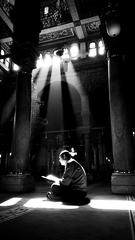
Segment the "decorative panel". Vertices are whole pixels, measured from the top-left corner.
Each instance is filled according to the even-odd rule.
[[[40,43],[54,40],[57,40],[69,37],[73,37],[74,35],[73,29],[71,28],[67,29],[66,29],[54,32],[51,32],[47,34],[40,35],[39,41]]]
[[[67,23],[71,21],[71,17],[70,13],[66,0],[53,0],[55,1],[42,2],[41,6],[40,15],[41,13],[42,28],[45,29],[56,26],[61,25]],[[45,7],[49,8],[48,9],[48,10],[45,14]]]
[[[99,30],[100,25],[100,21],[93,21],[95,22],[90,22],[86,24],[85,25],[87,33],[90,34],[94,32],[98,32]]]

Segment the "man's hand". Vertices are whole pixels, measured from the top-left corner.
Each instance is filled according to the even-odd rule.
[[[54,176],[51,174],[47,175],[49,176],[40,176],[43,178],[47,179],[47,180],[55,182],[56,184],[60,182],[61,178],[59,178],[55,176]]]

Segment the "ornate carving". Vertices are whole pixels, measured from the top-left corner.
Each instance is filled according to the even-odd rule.
[[[68,6],[65,0],[54,0],[56,1],[44,2],[41,4],[41,8],[40,12],[42,24],[44,29],[51,27],[57,26],[58,25],[62,25],[60,24],[69,22],[69,18],[71,21],[71,18]],[[44,11],[45,7],[48,7],[48,13],[44,14]]]
[[[1,44],[1,48],[5,50],[4,51],[7,53],[10,53],[10,48],[13,42],[14,41],[10,41],[8,42],[2,42]]]
[[[43,42],[48,41],[55,40],[63,38],[71,37],[74,36],[74,33],[72,28],[68,28],[70,29],[66,29],[59,31],[48,33],[49,34],[40,35],[39,40],[40,44],[43,40]]]
[[[89,34],[94,32],[98,32],[99,31],[100,21],[96,21],[88,23],[84,26],[86,26],[87,33]]]
[[[10,17],[11,11],[13,10],[13,6],[6,0],[0,0],[0,6],[6,14],[7,15]]]

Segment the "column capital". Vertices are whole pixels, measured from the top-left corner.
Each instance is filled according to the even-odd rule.
[[[39,38],[39,34],[42,28],[42,26],[40,16],[40,1],[36,0],[35,1],[31,0],[24,0],[22,1],[16,0],[15,3],[12,19],[13,23],[13,43],[11,47],[11,53],[13,62],[17,64],[21,69],[22,71],[27,72],[31,72],[34,67],[35,69],[35,62],[38,56],[39,56],[38,51]]]
[[[31,42],[32,41],[27,41],[25,42],[14,42],[12,46],[11,47],[12,58],[13,62],[15,62],[20,67],[22,72],[31,72],[34,67],[35,69],[36,60],[39,54],[38,53],[37,46],[36,44]]]

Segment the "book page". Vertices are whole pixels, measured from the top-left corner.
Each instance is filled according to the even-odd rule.
[[[41,176],[41,177],[54,182],[59,182],[60,180],[61,179],[51,174],[50,174],[46,176]]]

